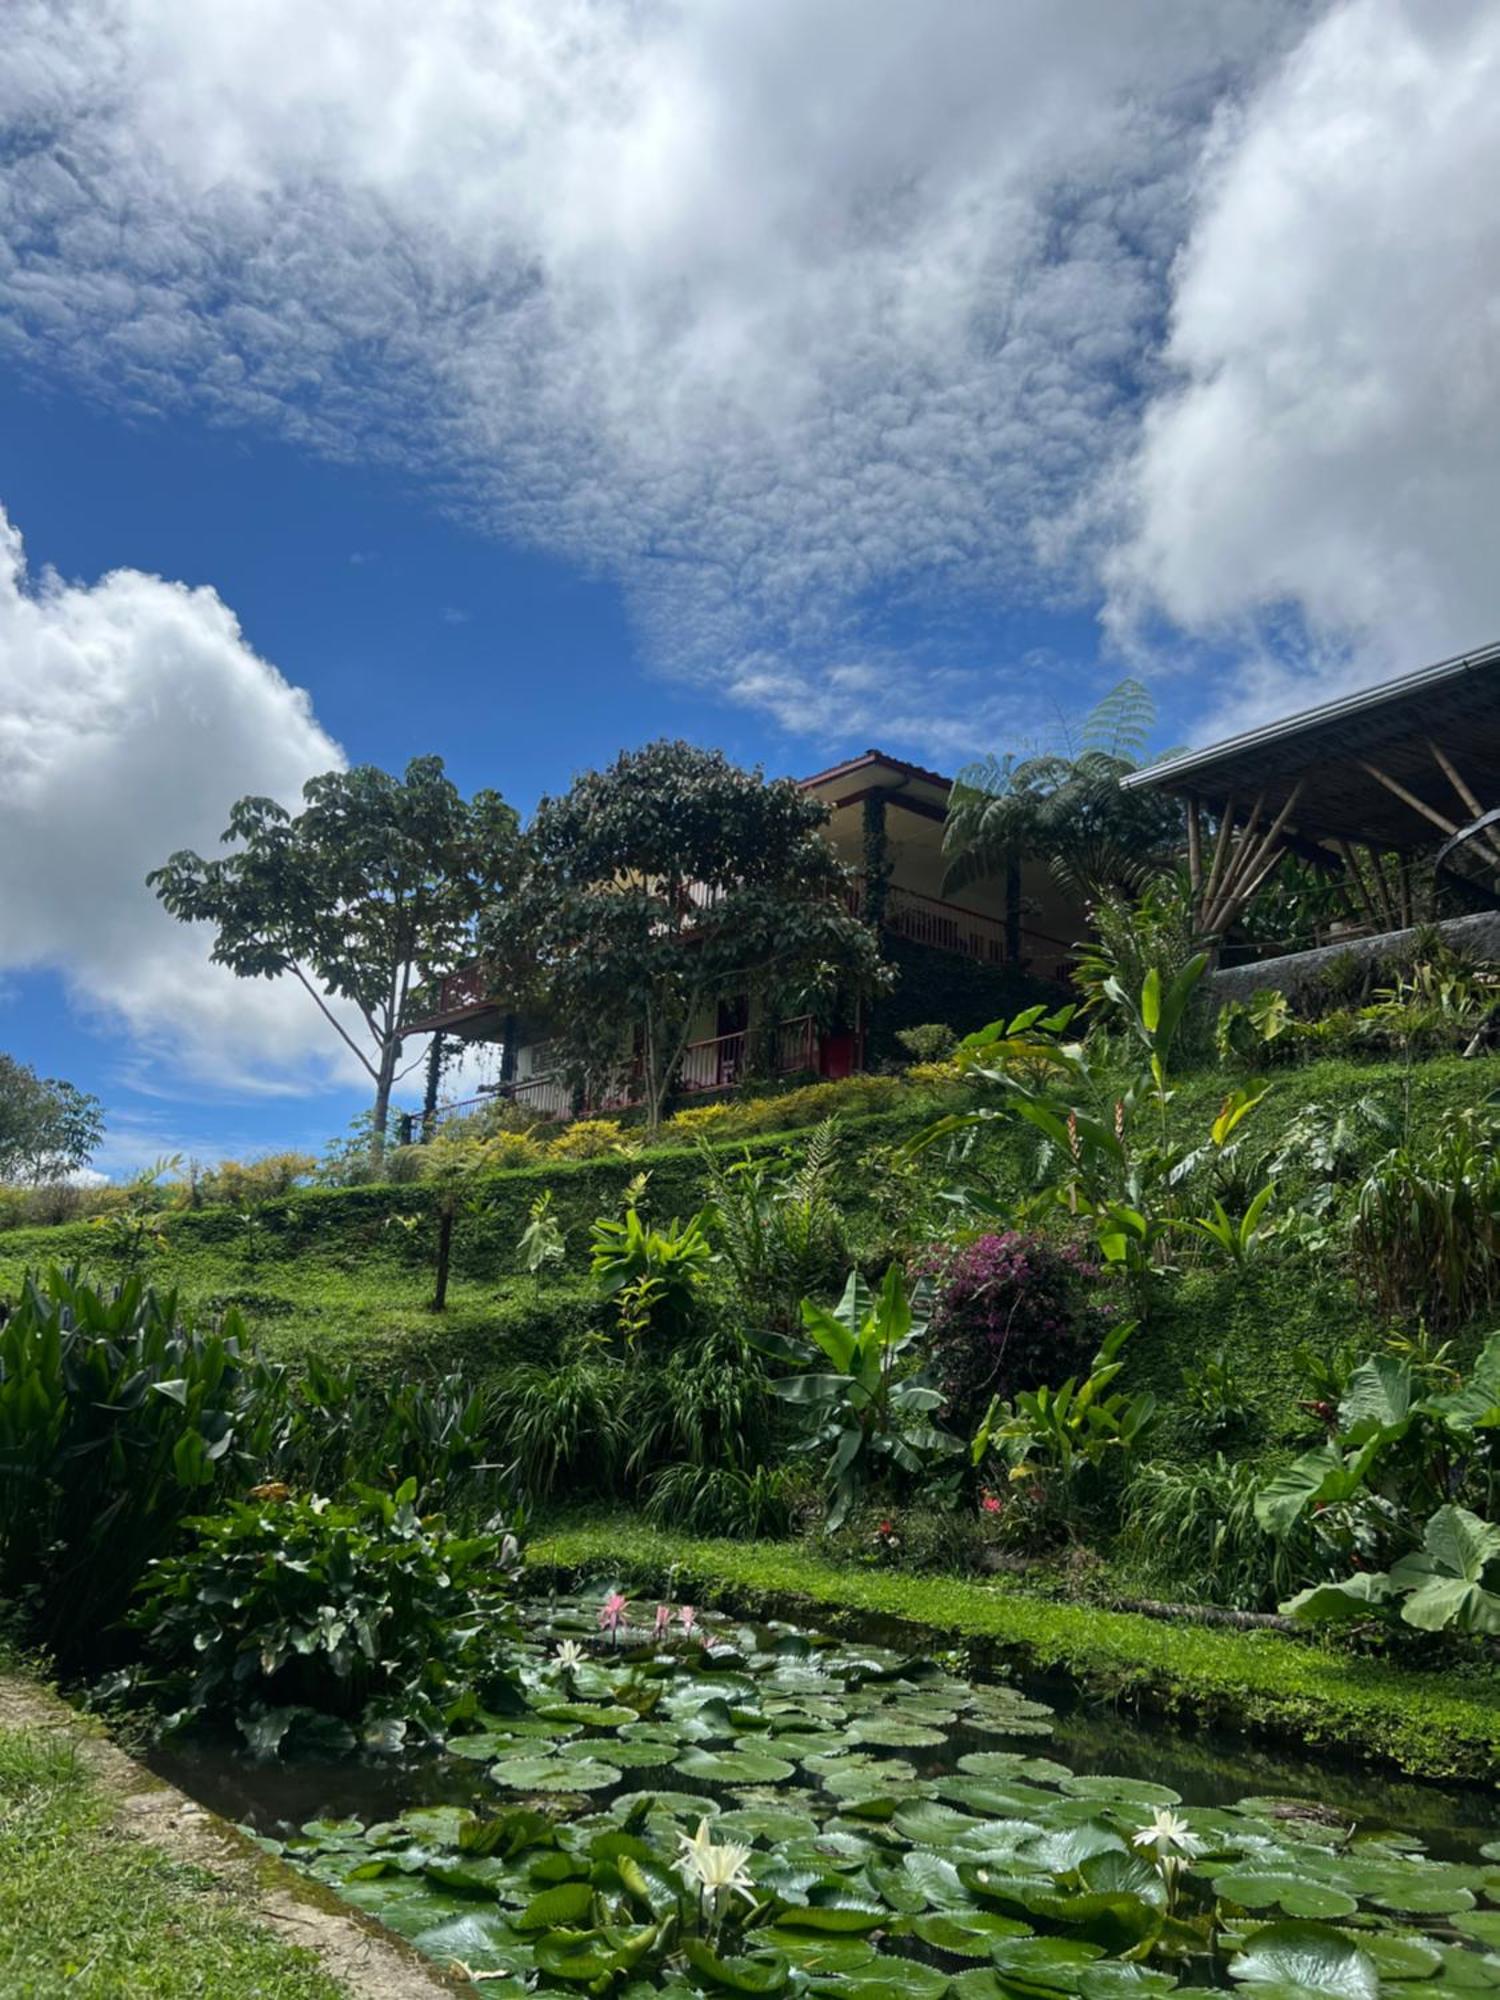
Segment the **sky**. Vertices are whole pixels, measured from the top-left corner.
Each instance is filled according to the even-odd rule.
[[[1199,742],[1498,636],[1500,490],[1500,12],[1483,0],[711,0],[8,0],[0,102],[0,1048],[100,1093],[109,1119],[100,1168],[323,1144],[362,1104],[362,1082],[305,995],[285,983],[233,981],[145,890],[145,872],[181,846],[212,852],[238,795],[295,797],[317,771],[437,752],[464,789],[495,785],[522,809],[624,746],[672,733],[796,774],[874,745],[942,767],[1047,741],[1126,673],[1151,687],[1162,744]]]

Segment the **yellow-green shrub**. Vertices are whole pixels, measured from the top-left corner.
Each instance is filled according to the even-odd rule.
[[[619,1121],[608,1119],[580,1119],[566,1126],[547,1145],[547,1155],[556,1159],[590,1159],[634,1150],[633,1145],[627,1142]]]
[[[268,1154],[248,1161],[224,1160],[203,1176],[199,1186],[199,1198],[206,1202],[240,1204],[279,1198],[300,1183],[310,1179],[318,1163],[312,1155],[291,1151]]]
[[[734,1120],[743,1107],[727,1100],[719,1100],[699,1106],[692,1106],[679,1111],[666,1121],[662,1129],[664,1136],[672,1138],[711,1138],[722,1133],[726,1135],[734,1129]]]

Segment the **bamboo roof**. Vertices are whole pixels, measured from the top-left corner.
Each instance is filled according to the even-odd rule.
[[[1246,811],[1260,798],[1267,820],[1291,806],[1286,825],[1304,840],[1369,843],[1396,852],[1423,852],[1485,807],[1500,805],[1500,644],[1494,644],[1263,726],[1207,748],[1172,757],[1123,780],[1129,788],[1164,790],[1197,801],[1216,814]]]

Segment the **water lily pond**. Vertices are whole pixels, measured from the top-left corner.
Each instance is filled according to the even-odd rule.
[[[1140,1751],[1087,1771],[1061,1760],[1052,1710],[1012,1686],[966,1680],[949,1663],[788,1627],[698,1619],[690,1630],[600,1629],[600,1601],[569,1600],[523,1610],[525,1713],[476,1717],[443,1758],[366,1770],[364,1789],[325,1766],[266,1767],[253,1785],[194,1785],[190,1760],[173,1773],[216,1806],[239,1796],[258,1836],[437,1960],[513,1983],[643,1997],[649,1988],[767,1996],[800,1989],[855,2000],[1115,1999],[1207,1987],[1245,1989],[1246,2000],[1376,2000],[1381,1991],[1500,1989],[1500,1842],[1427,1814],[1421,1837],[1360,1800],[1358,1784],[1320,1785],[1310,1765],[1295,1799],[1278,1787],[1231,1798],[1222,1769],[1180,1783],[1139,1775]],[[362,1803],[346,1817],[300,1817],[311,1800]]]

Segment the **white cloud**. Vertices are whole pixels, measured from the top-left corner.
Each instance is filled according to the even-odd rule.
[[[305,993],[288,982],[242,981],[208,962],[210,933],[172,920],[144,883],[147,872],[181,846],[216,853],[231,802],[249,792],[295,802],[307,777],[342,764],[342,753],[316,722],[308,698],[250,649],[231,611],[216,594],[127,569],[81,585],[48,573],[29,581],[19,532],[0,511],[0,972],[51,969],[61,974],[74,1004],[133,1037],[130,1082],[140,1091],[302,1090],[340,1075],[336,1043]]]
[[[1500,575],[1493,524],[1500,515],[1500,128],[1500,12],[1487,0],[1347,0],[1318,24],[1260,92],[1219,128],[1199,213],[1177,268],[1168,359],[1180,380],[1150,411],[1128,491],[1134,534],[1113,568],[1118,617],[1161,612],[1184,628],[1245,643],[1249,672],[1219,699],[1219,721],[1238,722],[1493,639],[1500,630]]]
[[[352,16],[346,0],[11,0],[0,102],[0,342],[69,369],[116,400],[276,424],[325,451],[398,453],[489,526],[556,548],[623,582],[655,658],[801,725],[830,712],[841,737],[887,712],[846,686],[833,710],[824,672],[871,656],[870,600],[916,610],[1054,597],[1092,582],[1079,493],[1132,442],[1203,133],[1224,95],[1258,79],[1309,15],[1303,0],[944,0],[647,0],[364,0]],[[953,657],[941,636],[903,648],[903,709],[931,740],[980,740],[1029,693],[1024,674]],[[944,673],[983,665],[987,706],[954,707]]]

